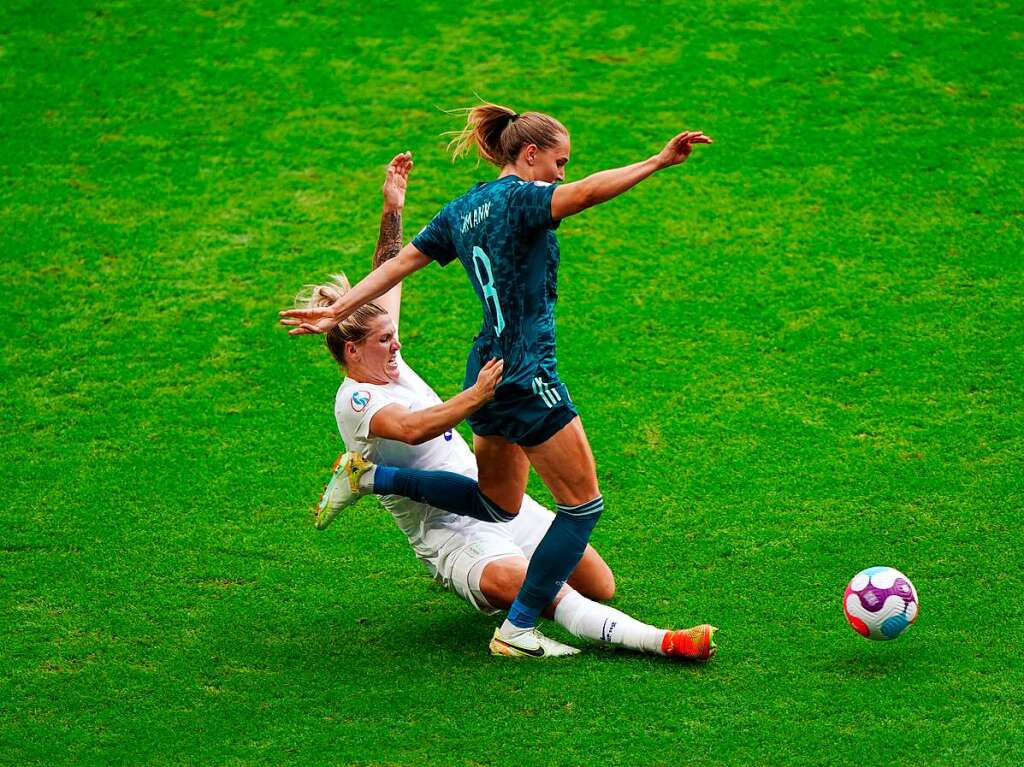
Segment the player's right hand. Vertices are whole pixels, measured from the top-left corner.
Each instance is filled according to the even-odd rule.
[[[395,156],[388,165],[386,178],[383,188],[384,201],[386,206],[391,209],[401,210],[404,205],[408,176],[413,166],[411,152],[407,151]]]
[[[484,403],[493,398],[496,387],[501,382],[503,370],[503,360],[492,358],[486,362],[479,372],[475,386]]]
[[[312,334],[325,333],[337,325],[343,317],[338,316],[340,304],[336,303],[326,307],[318,307],[303,309],[292,309],[279,312],[281,325],[293,327],[289,331],[289,335]]]

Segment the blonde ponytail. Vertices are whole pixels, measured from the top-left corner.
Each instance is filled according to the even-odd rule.
[[[521,148],[532,143],[543,149],[551,148],[562,138],[568,136],[568,132],[562,123],[547,114],[536,112],[517,113],[508,107],[490,103],[485,103],[477,106],[455,111],[467,113],[466,124],[461,131],[451,133],[453,137],[448,146],[454,160],[469,153],[475,145],[480,156],[499,168],[516,162]]]

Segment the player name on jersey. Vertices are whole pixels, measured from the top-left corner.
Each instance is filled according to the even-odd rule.
[[[466,233],[469,229],[474,228],[480,223],[488,218],[491,207],[491,202],[486,202],[481,205],[471,210],[462,217],[461,224],[461,233]]]

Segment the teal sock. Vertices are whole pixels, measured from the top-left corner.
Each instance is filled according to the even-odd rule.
[[[421,470],[378,465],[374,476],[373,493],[383,495],[400,495],[450,512],[488,522],[503,523],[515,519],[515,514],[505,511],[480,491],[477,482],[465,476],[451,472]]]
[[[582,557],[593,529],[603,510],[603,497],[599,496],[591,501],[574,507],[558,505],[556,516],[531,558],[523,584],[508,613],[508,621],[520,628],[531,628],[535,626],[542,611],[551,603]]]

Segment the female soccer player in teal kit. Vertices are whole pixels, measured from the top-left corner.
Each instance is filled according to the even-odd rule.
[[[504,375],[493,399],[469,417],[479,474],[479,491],[476,500],[495,519],[509,519],[520,508],[531,464],[548,487],[557,503],[557,516],[533,555],[522,587],[503,625],[495,631],[490,647],[495,654],[536,656],[543,653],[544,639],[535,628],[537,620],[578,563],[603,507],[593,456],[577,412],[556,370],[554,320],[559,249],[554,231],[562,220],[617,196],[659,170],[685,162],[695,144],[711,144],[711,139],[698,130],[679,133],[656,155],[632,165],[596,173],[575,183],[561,184],[571,151],[568,130],[553,117],[537,112],[520,113],[488,103],[469,110],[467,125],[453,144],[456,157],[475,147],[482,156],[502,170],[496,180],[477,184],[444,207],[398,256],[367,276],[331,307],[283,311],[281,323],[292,327],[291,334],[322,333],[433,260],[443,266],[458,258],[484,308],[484,323],[470,353],[466,373],[467,386],[474,384],[481,368],[492,358],[504,360]],[[419,479],[405,470],[374,466],[369,484],[358,480],[372,469],[355,458],[338,469],[347,476],[351,497],[363,492],[424,497]],[[428,502],[460,513],[459,503],[445,503],[430,495]]]

